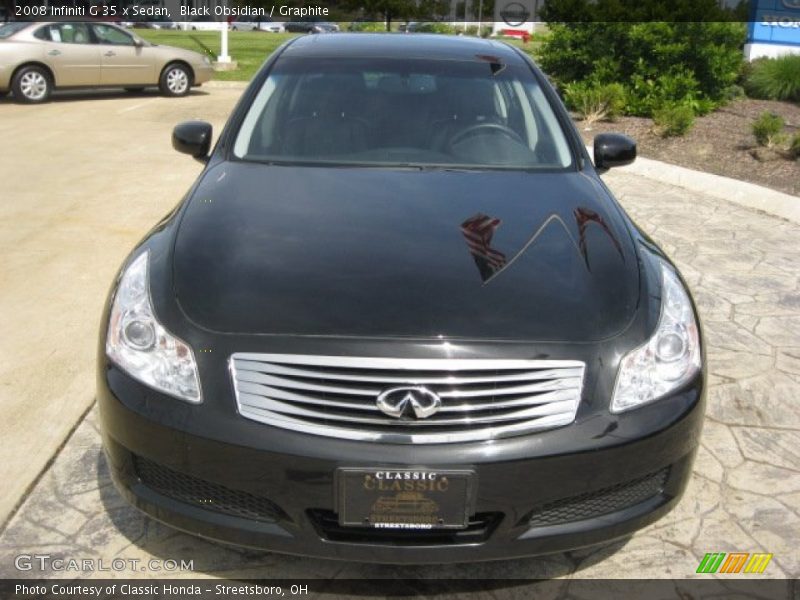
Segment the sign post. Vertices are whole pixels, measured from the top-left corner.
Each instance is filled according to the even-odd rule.
[[[220,54],[217,59],[217,62],[222,64],[231,63],[231,58],[228,53],[228,30],[229,26],[227,22],[221,22],[221,47]]]

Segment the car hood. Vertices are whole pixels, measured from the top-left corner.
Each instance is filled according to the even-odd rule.
[[[225,333],[400,337],[435,337],[559,341],[595,341],[615,335],[631,321],[638,302],[639,272],[632,239],[616,208],[597,183],[579,173],[472,172],[271,166],[236,162],[223,163],[209,170],[198,185],[177,231],[173,257],[173,285],[180,308],[191,321],[204,328]]]

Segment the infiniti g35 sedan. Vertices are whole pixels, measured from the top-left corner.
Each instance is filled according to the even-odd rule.
[[[149,43],[117,26],[103,22],[62,22],[44,23],[13,22],[0,25],[0,97],[13,90],[15,101],[37,103],[46,101],[55,88],[121,87],[133,91],[157,85],[166,96],[185,96],[193,86],[198,86],[212,78],[213,70],[207,57],[192,51]]]
[[[695,306],[680,274],[661,250],[630,220],[598,175],[635,159],[636,147],[630,138],[609,133],[596,137],[593,161],[548,81],[526,55],[500,42],[456,37],[344,34],[295,38],[278,49],[259,71],[212,148],[212,126],[198,120],[177,125],[172,145],[206,164],[187,196],[133,249],[112,286],[103,317],[98,359],[98,393],[105,450],[116,486],[128,501],[154,518],[187,532],[233,544],[311,556],[386,563],[459,562],[537,555],[625,538],[675,507],[689,479],[703,419],[705,384],[703,343]]]

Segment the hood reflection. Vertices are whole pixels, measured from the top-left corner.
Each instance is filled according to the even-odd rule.
[[[471,255],[472,255],[480,274],[482,282],[486,283],[506,268],[510,266],[531,247],[552,222],[559,224],[584,262],[587,271],[591,272],[588,247],[586,240],[586,232],[589,224],[594,223],[600,226],[607,235],[624,263],[625,259],[621,245],[603,219],[598,213],[584,207],[578,207],[572,212],[579,232],[577,242],[566,223],[557,213],[550,214],[519,251],[508,261],[506,255],[491,246],[494,233],[501,224],[501,220],[479,212],[462,223],[461,230]]]
[[[491,247],[493,235],[502,222],[498,219],[479,213],[461,223],[461,230],[466,242],[484,283],[490,279],[506,265],[506,255]]]

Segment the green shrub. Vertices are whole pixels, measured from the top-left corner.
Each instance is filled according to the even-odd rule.
[[[416,29],[416,33],[425,33],[452,34],[457,33],[457,29],[453,26],[447,23],[437,22],[426,22],[424,23],[420,23]]]
[[[695,117],[695,113],[692,107],[687,104],[679,104],[677,105],[665,106],[654,111],[653,117],[659,134],[663,137],[673,137],[682,136],[689,132],[694,125]]]
[[[386,25],[384,22],[376,21],[360,21],[358,22],[352,22],[349,28],[350,31],[359,32],[387,32]]]
[[[601,120],[614,120],[622,114],[625,108],[626,100],[626,90],[620,83],[614,83],[601,85],[584,82],[568,83],[564,91],[565,102],[569,108],[579,113],[581,117],[588,124]]]
[[[795,54],[783,56],[778,58],[761,60],[754,63],[744,85],[749,95],[755,98],[778,100],[787,100],[800,101],[800,55]]]
[[[724,97],[726,101],[730,101],[742,98],[746,95],[744,87],[738,84],[734,84],[728,87],[724,92]]]
[[[773,113],[767,112],[763,112],[759,117],[752,125],[752,132],[760,146],[771,147],[781,142],[783,135],[782,133],[785,123],[782,117]]]
[[[788,151],[791,158],[796,160],[800,160],[800,133],[796,133],[792,139]]]
[[[627,108],[631,114],[647,116],[653,115],[657,109],[667,106],[693,103],[699,100],[698,83],[692,74],[684,71],[669,73],[651,78],[646,78],[636,73],[631,79],[630,92],[630,100]]]
[[[473,36],[487,37],[491,34],[492,28],[486,26],[482,26],[479,34],[478,26],[472,25],[467,27],[466,31],[466,35]]]
[[[588,22],[550,22],[550,35],[536,53],[539,64],[564,90],[569,83],[586,82],[597,84],[620,83],[627,88],[626,114],[652,116],[655,110],[667,105],[690,104],[696,114],[703,114],[728,101],[727,91],[738,79],[743,59],[741,47],[745,40],[745,29],[743,23],[727,22],[693,22],[657,21],[633,23],[601,19]]]

